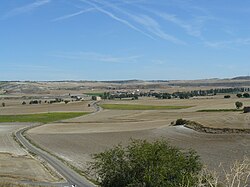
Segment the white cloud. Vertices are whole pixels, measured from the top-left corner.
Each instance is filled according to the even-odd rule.
[[[59,53],[52,55],[52,56],[60,58],[71,59],[83,61],[88,62],[95,62],[112,63],[137,63],[139,59],[142,57],[138,55],[126,56],[115,56],[107,54],[103,54],[92,52],[77,52],[75,53]]]
[[[199,37],[201,36],[201,32],[199,28],[198,27],[194,27],[193,25],[186,22],[176,17],[178,16],[174,15],[173,15],[165,13],[155,13],[159,16],[166,20],[171,22],[184,29],[188,34],[192,36]]]
[[[213,48],[220,49],[227,48],[231,48],[231,49],[236,47],[239,46],[246,45],[250,45],[250,38],[240,38],[233,40],[221,41],[211,42],[209,41],[205,42],[205,46],[206,45]]]
[[[162,30],[161,27],[158,22],[151,17],[147,15],[138,15],[130,13],[118,7],[113,4],[108,3],[103,1],[93,0],[94,1],[101,4],[105,6],[109,6],[110,7],[121,14],[125,15],[126,16],[136,23],[138,24],[137,27],[141,26],[149,32],[151,37],[157,36],[158,37],[164,40],[166,40],[174,43],[183,45],[186,44],[185,42],[180,40],[174,36],[171,35]],[[143,32],[146,33],[146,31]]]
[[[86,0],[81,0],[81,1],[86,3],[92,6],[98,11],[108,16],[114,20],[119,22],[138,32],[139,32],[144,35],[152,39],[153,39],[153,37],[140,29],[132,24],[128,21],[117,16],[111,12],[106,10],[99,6],[94,3],[92,3]]]
[[[25,5],[21,7],[18,7],[12,10],[5,14],[2,18],[5,19],[9,17],[15,16],[23,13],[29,12],[37,8],[47,4],[51,2],[51,0],[36,0],[35,2]]]
[[[140,24],[145,27],[148,31],[156,36],[157,36],[162,39],[168,41],[178,44],[185,45],[186,43],[180,40],[174,36],[171,35],[166,33],[166,32],[161,29],[161,27],[157,21],[150,17],[146,15],[134,16],[136,15],[130,15],[131,19],[132,17],[134,21]]]
[[[96,10],[95,8],[89,8],[84,10],[83,10],[70,14],[59,17],[52,20],[53,21],[60,21],[71,18],[77,16],[81,15],[82,14]]]

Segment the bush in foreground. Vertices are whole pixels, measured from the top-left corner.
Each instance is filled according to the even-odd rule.
[[[94,161],[90,163],[89,171],[95,174],[97,180],[102,187],[112,187],[116,186],[123,187],[165,187],[196,186],[199,181],[198,175],[202,169],[202,165],[197,154],[193,151],[183,152],[177,148],[170,145],[164,140],[155,141],[151,143],[144,140],[132,140],[130,144],[126,147],[119,145],[111,149],[93,156]]]

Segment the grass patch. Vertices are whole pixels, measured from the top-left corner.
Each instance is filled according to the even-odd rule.
[[[34,122],[47,123],[55,121],[63,120],[77,117],[88,114],[89,113],[83,112],[67,112],[69,113],[63,112],[56,112],[54,113],[44,113],[38,114],[12,115],[0,115],[0,122]]]
[[[202,110],[198,110],[197,112],[240,112],[244,110],[241,109],[206,109]]]
[[[120,110],[167,110],[182,109],[189,108],[193,106],[162,106],[146,105],[140,105],[124,104],[102,104],[101,107],[105,109]]]

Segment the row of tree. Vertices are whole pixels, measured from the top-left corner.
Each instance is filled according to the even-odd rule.
[[[105,93],[98,95],[103,99],[111,99],[109,100],[116,99],[121,99],[125,98],[138,99],[138,97],[141,95],[137,94],[128,92],[126,93],[118,93],[112,94],[109,92],[103,92]]]
[[[241,97],[246,98],[250,98],[250,94],[248,93],[242,93],[244,94],[238,93],[236,96],[239,98],[243,98]]]
[[[220,93],[232,93],[230,94],[238,93],[237,96],[244,97],[248,98],[249,96],[250,98],[249,93],[243,93],[245,92],[249,92],[250,90],[250,88],[222,88],[218,89],[202,90],[195,90],[188,92],[176,92],[171,94],[169,93],[151,93],[146,96],[153,96],[160,99],[169,99],[174,98],[187,99],[191,97],[198,96],[203,96],[216,95]],[[244,94],[241,94],[242,93]]]
[[[115,93],[105,92],[104,93],[99,95],[102,99],[112,99],[133,98],[138,99],[138,97],[155,97],[159,99],[168,99],[177,98],[184,99],[188,99],[192,97],[199,96],[203,96],[216,95],[220,93],[228,93],[233,94],[237,93],[238,98],[239,97],[243,97],[247,98],[250,97],[249,93],[243,93],[246,92],[250,92],[250,88],[216,88],[218,89],[200,90],[195,90],[187,92],[178,92],[170,93],[164,92],[162,93],[149,91],[149,92],[132,93],[130,92]]]

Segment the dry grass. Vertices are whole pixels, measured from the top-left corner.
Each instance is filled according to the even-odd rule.
[[[217,172],[212,172],[205,168],[203,170],[200,174],[199,177],[199,183],[197,187],[249,187],[250,185],[250,159],[246,157],[245,157],[243,161],[236,161],[230,168],[230,170],[224,170],[224,175],[222,176],[225,180],[220,180],[220,178]]]
[[[10,124],[4,123],[0,123],[0,152],[5,153],[10,153],[16,155],[25,155],[26,153],[14,140],[12,136],[12,133],[16,131],[17,129],[26,127],[27,126],[31,124],[16,123]]]
[[[0,187],[43,187],[41,186],[35,185],[21,184],[16,183],[4,182],[0,182]],[[49,187],[48,185],[47,187]]]
[[[59,180],[58,177],[55,177],[50,174],[46,168],[41,165],[40,161],[29,156],[21,156],[13,155],[5,153],[1,153],[0,156],[0,169],[1,167],[0,174],[0,182],[1,180],[12,181],[21,181],[19,180],[33,181],[54,182]]]
[[[40,162],[36,159],[34,159],[27,155],[27,152],[23,150],[13,138],[12,133],[21,128],[32,125],[28,123],[12,123],[14,124],[6,123],[1,123],[0,126],[0,181],[4,180],[9,181],[29,180],[36,181],[44,181],[51,182],[58,181],[58,178],[51,175],[50,174],[47,169],[42,166]]]

